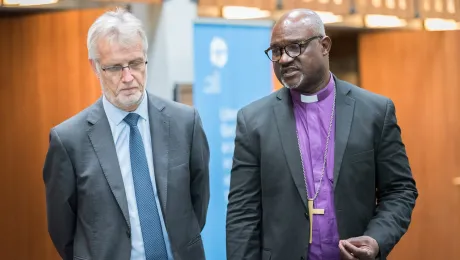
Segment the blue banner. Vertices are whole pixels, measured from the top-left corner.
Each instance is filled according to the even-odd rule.
[[[206,225],[203,234],[203,239],[207,260],[219,260],[226,259],[225,242],[226,211],[235,135],[237,110],[257,99],[269,94],[273,89],[271,63],[263,51],[269,46],[271,31],[271,22],[265,21],[254,22],[254,24],[233,24],[225,20],[213,22],[196,22],[194,26],[194,72],[193,103],[199,112],[208,138],[211,153],[210,168],[210,174],[211,196]]]

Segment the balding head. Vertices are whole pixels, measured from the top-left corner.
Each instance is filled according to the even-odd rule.
[[[316,35],[325,35],[325,29],[324,24],[321,19],[317,13],[311,10],[307,9],[295,9],[286,13],[278,19],[274,26],[275,29],[278,26],[286,26],[292,24],[299,24],[306,28]]]
[[[286,87],[298,90],[307,94],[315,93],[326,85],[329,79],[329,64],[328,55],[331,45],[331,39],[325,35],[324,25],[318,14],[313,11],[306,9],[296,9],[288,12],[282,16],[275,24],[273,28],[270,47],[267,51],[267,55],[273,60],[275,73],[282,84]]]

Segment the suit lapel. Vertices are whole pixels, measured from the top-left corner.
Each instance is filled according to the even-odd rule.
[[[278,102],[273,106],[277,126],[282,145],[283,150],[291,173],[298,191],[307,209],[307,199],[304,179],[297,137],[295,119],[293,111],[293,106],[290,97],[288,89],[282,88],[277,94]],[[337,89],[336,106],[336,118],[335,141],[334,168],[334,190],[338,182],[340,170],[348,139],[350,133],[354,110],[355,100],[348,95],[351,89],[348,84],[334,77]]]
[[[348,84],[334,77],[336,83],[337,93],[336,100],[336,118],[335,141],[334,166],[334,188],[335,190],[338,181],[340,170],[348,139],[350,133],[354,110],[355,100],[348,95],[351,89]]]
[[[167,196],[168,173],[169,149],[170,117],[164,112],[165,105],[161,100],[149,94],[148,95],[148,107],[150,130],[152,145],[154,169],[157,190],[164,214],[166,214]]]
[[[128,207],[123,181],[114,143],[113,138],[108,120],[103,108],[102,99],[99,99],[92,109],[87,120],[91,124],[88,131],[88,135],[97,156],[103,172],[113,194],[122,212],[128,227],[130,227]]]
[[[277,126],[282,146],[287,162],[292,177],[306,209],[308,210],[305,183],[301,162],[300,153],[297,137],[295,119],[293,109],[292,100],[290,99],[289,90],[283,87],[278,93],[278,102],[273,106]]]

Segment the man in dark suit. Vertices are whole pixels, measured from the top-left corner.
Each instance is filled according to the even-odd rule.
[[[281,17],[273,28],[270,46],[265,52],[273,62],[274,71],[284,88],[241,109],[237,116],[237,128],[227,216],[227,259],[231,260],[340,259],[385,259],[408,228],[418,194],[397,123],[394,104],[390,99],[367,91],[336,78],[329,70],[328,54],[331,48],[331,39],[325,35],[324,25],[316,13],[309,10],[293,10]]]
[[[102,86],[103,96],[94,104],[51,130],[49,147],[43,171],[46,192],[48,227],[51,238],[61,257],[65,260],[77,259],[88,260],[133,260],[206,259],[200,235],[205,223],[209,199],[209,150],[207,140],[197,111],[190,107],[154,96],[146,91],[146,68],[147,38],[140,21],[130,13],[120,9],[103,15],[91,26],[88,35],[89,60]]]

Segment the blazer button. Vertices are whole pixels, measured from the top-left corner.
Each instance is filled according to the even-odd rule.
[[[306,260],[305,259],[302,255],[300,259],[302,260]]]
[[[126,233],[127,237],[130,238],[131,238],[131,234],[129,230],[127,230]]]

